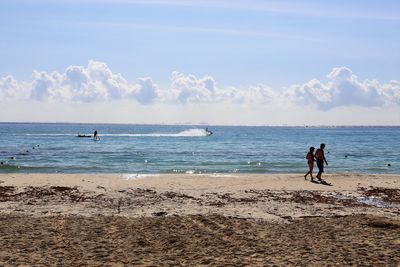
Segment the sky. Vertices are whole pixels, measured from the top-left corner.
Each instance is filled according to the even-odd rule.
[[[200,124],[221,125],[400,125],[400,2],[387,0],[268,1],[251,0],[65,0],[0,0],[0,122],[47,122]]]

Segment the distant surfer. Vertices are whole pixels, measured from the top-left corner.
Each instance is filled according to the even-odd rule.
[[[206,135],[209,136],[213,134],[212,131],[208,130],[208,128],[206,128],[205,131],[206,131]]]
[[[93,139],[97,141],[99,139],[97,130],[94,131]]]

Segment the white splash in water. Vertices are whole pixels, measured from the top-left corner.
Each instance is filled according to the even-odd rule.
[[[190,129],[186,130],[176,133],[120,133],[116,134],[112,133],[100,133],[99,136],[108,137],[200,137],[207,136],[207,133],[205,129],[201,129],[195,128],[197,129]],[[63,134],[55,133],[48,133],[44,134],[40,133],[32,133],[28,134],[24,134],[27,136],[75,136],[78,134],[68,133],[61,133]],[[92,134],[84,134],[89,136]]]
[[[143,179],[148,177],[152,177],[159,176],[158,174],[123,174],[125,175],[121,175],[127,180],[136,180]]]

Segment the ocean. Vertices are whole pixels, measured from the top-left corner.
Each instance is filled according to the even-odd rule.
[[[400,174],[400,127],[267,127],[233,126],[173,125],[86,124],[43,123],[0,123],[0,173],[18,172],[27,173],[124,173],[147,174],[172,173],[307,173],[306,155],[310,146],[319,147],[320,143],[326,143],[325,154],[329,164],[326,168],[326,173],[363,173]],[[95,141],[91,138],[77,138],[78,134],[92,135],[97,129],[100,140]],[[206,126],[214,133],[210,136],[206,136]]]

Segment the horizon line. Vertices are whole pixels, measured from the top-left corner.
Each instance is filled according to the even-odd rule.
[[[241,127],[305,127],[303,128],[311,127],[309,128],[316,127],[362,127],[400,127],[400,125],[386,124],[381,125],[371,124],[362,124],[358,125],[346,124],[333,124],[329,125],[315,124],[262,124],[211,124],[203,122],[195,123],[188,122],[166,123],[132,123],[110,122],[50,122],[36,121],[32,122],[26,121],[0,121],[0,124],[87,124],[92,125],[96,124],[115,125],[149,125],[172,126],[202,126],[207,127],[211,126],[222,127],[230,126]]]

